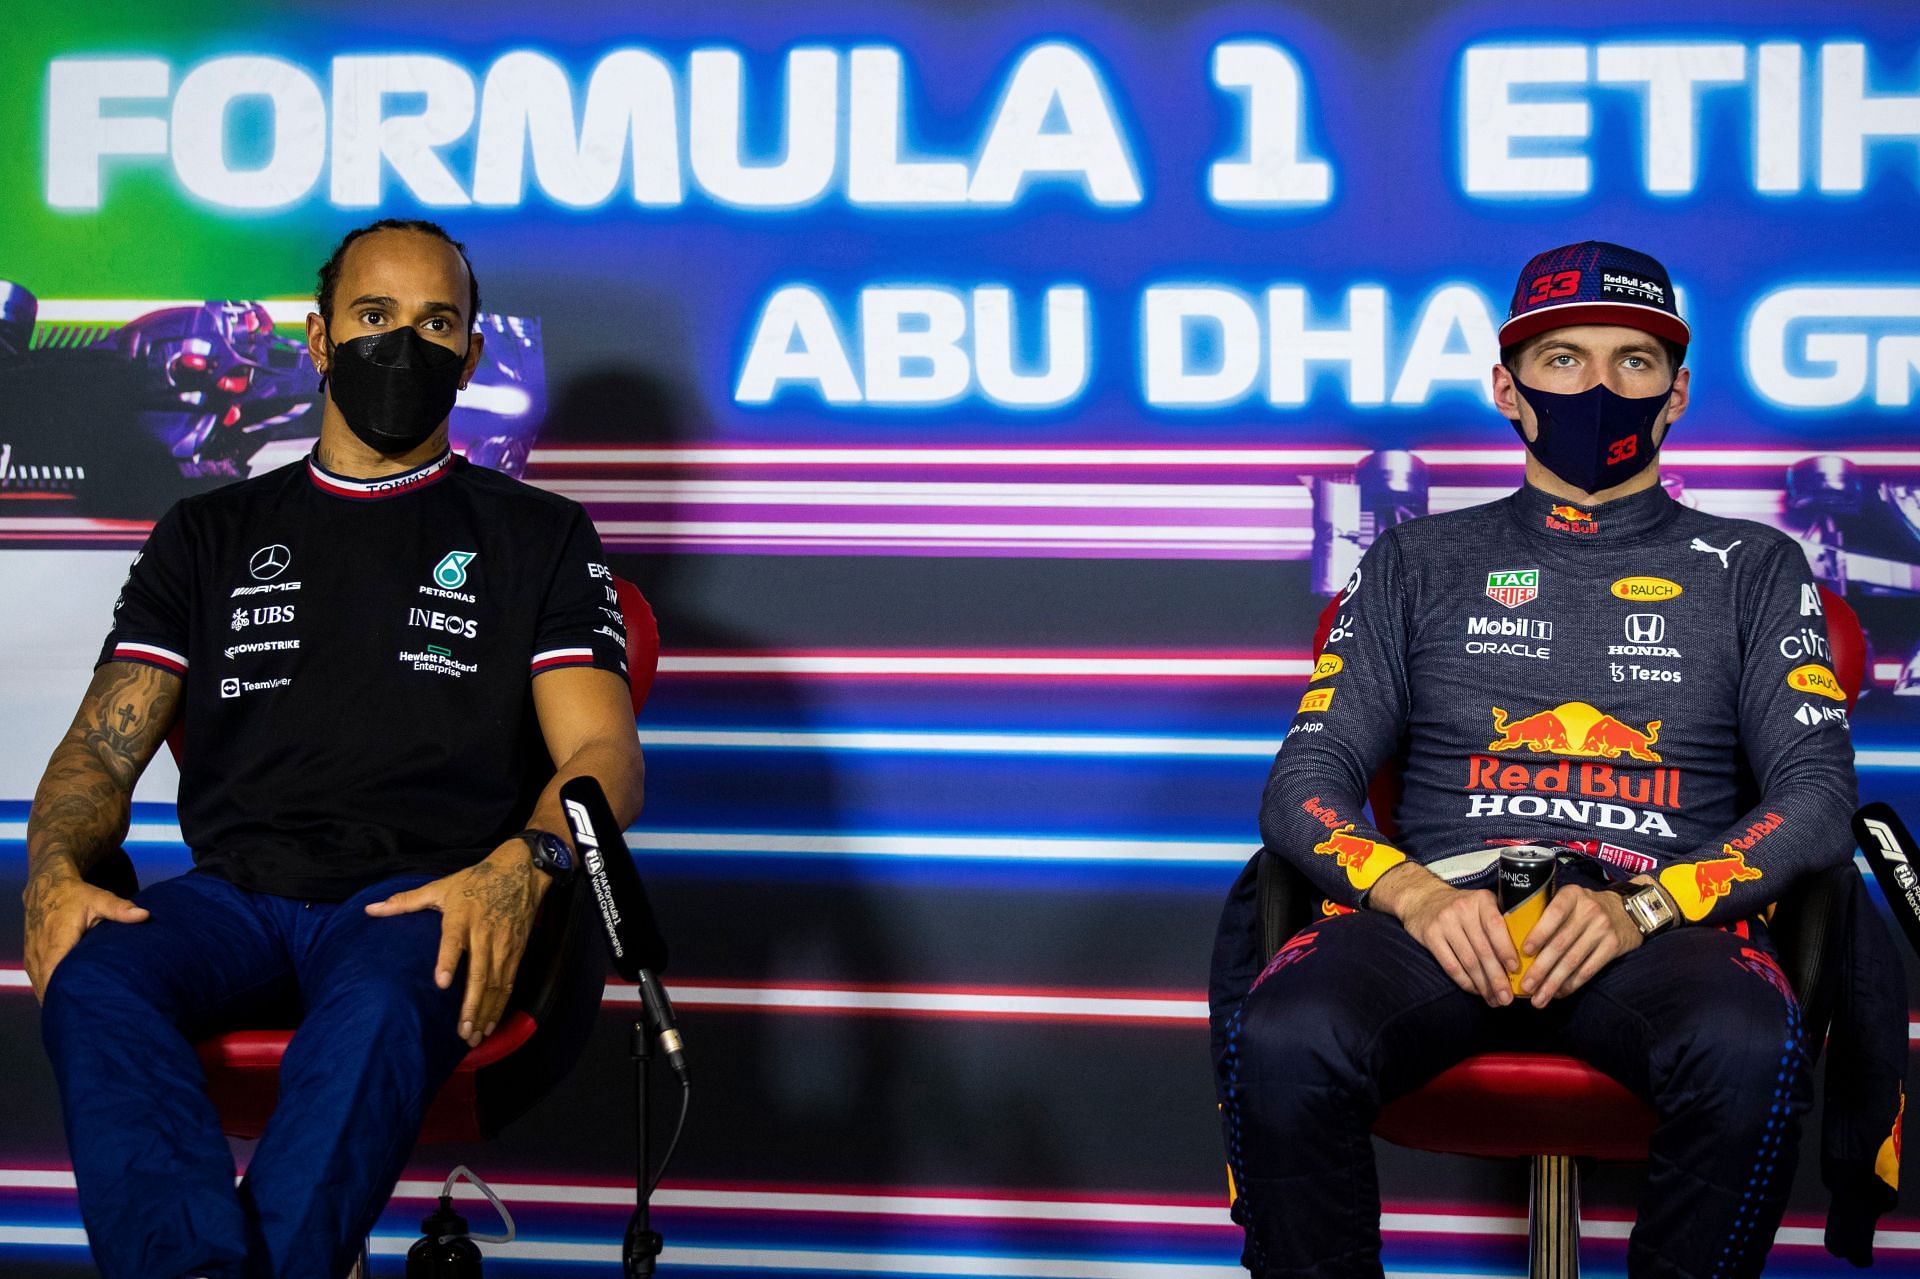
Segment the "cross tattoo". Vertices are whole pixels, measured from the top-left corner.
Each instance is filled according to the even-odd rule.
[[[120,721],[120,731],[124,734],[128,729],[131,723],[136,717],[136,713],[131,703],[121,706],[119,713]]]

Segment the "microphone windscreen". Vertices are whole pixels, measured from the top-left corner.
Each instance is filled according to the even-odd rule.
[[[638,981],[641,968],[662,974],[668,966],[668,952],[640,877],[601,785],[589,775],[570,779],[561,787],[561,798],[586,882],[601,921],[615,969],[625,980]]]

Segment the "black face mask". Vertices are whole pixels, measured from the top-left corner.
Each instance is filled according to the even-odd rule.
[[[368,446],[384,454],[404,453],[417,447],[429,437],[453,408],[466,361],[460,353],[422,338],[412,327],[403,327],[335,344],[328,379],[330,394],[352,432]]]
[[[1673,389],[1651,397],[1623,397],[1601,383],[1576,394],[1547,392],[1527,386],[1514,377],[1515,388],[1536,413],[1536,439],[1527,442],[1519,421],[1512,424],[1536,459],[1557,477],[1583,492],[1596,493],[1625,482],[1652,462],[1657,451],[1653,435],[1654,426]]]

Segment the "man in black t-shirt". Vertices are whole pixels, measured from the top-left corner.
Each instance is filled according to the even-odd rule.
[[[479,358],[478,290],[462,248],[431,223],[385,221],[349,234],[323,269],[307,341],[327,388],[321,439],[308,460],[177,504],[159,521],[129,574],[91,686],[37,793],[29,825],[26,955],[62,1097],[83,1218],[104,1275],[341,1275],[391,1192],[429,1102],[465,1052],[501,1018],[533,918],[553,878],[571,870],[558,788],[574,775],[599,778],[623,823],[640,809],[642,768],[628,697],[625,625],[595,531],[577,504],[469,464],[448,451],[446,417]],[[191,1040],[260,1009],[298,1003],[305,1015],[281,1066],[281,1101],[238,1189]],[[124,836],[135,779],[175,723],[181,727],[179,821],[196,869],[124,901],[83,877]]]

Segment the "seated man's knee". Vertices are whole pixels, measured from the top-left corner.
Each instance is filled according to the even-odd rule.
[[[385,1045],[434,1043],[443,1039],[457,1039],[456,1017],[464,989],[464,973],[457,975],[449,990],[437,988],[430,971],[422,975],[405,968],[386,972],[368,971],[329,989],[323,1021],[334,1034]],[[308,1020],[313,1021],[316,1010],[310,1010]]]
[[[1237,1054],[1240,1082],[1272,1093],[1322,1100],[1329,1094],[1363,1094],[1372,1084],[1363,1051],[1377,1029],[1328,974],[1288,971],[1263,983],[1243,1004],[1237,1026],[1229,1028],[1229,1054]]]
[[[121,1019],[128,1004],[150,1004],[151,1000],[139,988],[139,983],[125,968],[102,953],[102,948],[88,945],[88,938],[84,937],[58,964],[50,976],[44,993],[42,1013],[43,1025],[49,1029],[75,1021]]]
[[[1798,1110],[1808,1068],[1798,1003],[1775,964],[1755,951],[1736,961],[1749,972],[1731,973],[1716,997],[1694,1002],[1670,1029],[1669,1084],[1693,1105],[1712,1104],[1717,1098],[1736,1105],[1739,1098],[1763,1098],[1794,1102]]]

